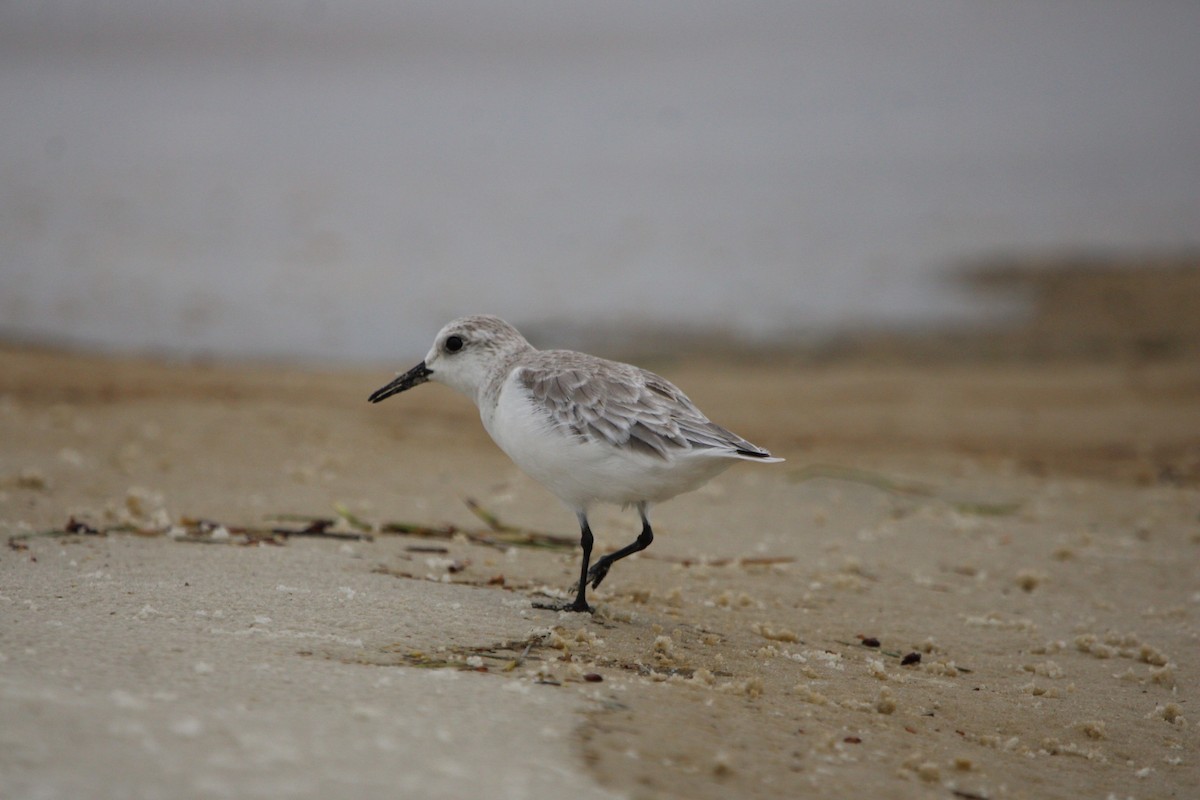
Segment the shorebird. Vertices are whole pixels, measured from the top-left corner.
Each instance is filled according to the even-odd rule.
[[[518,467],[548,489],[575,512],[581,529],[582,565],[573,602],[539,607],[581,612],[592,611],[585,598],[588,584],[597,589],[614,563],[649,546],[654,538],[648,514],[650,505],[696,489],[738,461],[779,462],[769,452],[709,420],[681,390],[661,376],[634,366],[570,350],[535,350],[513,326],[494,316],[468,316],[450,322],[440,330],[424,360],[369,396],[373,404],[431,380],[461,391],[475,402],[487,433]],[[636,507],[643,528],[634,542],[590,564],[594,538],[586,514],[597,501]]]

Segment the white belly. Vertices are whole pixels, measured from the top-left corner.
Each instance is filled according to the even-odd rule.
[[[642,502],[655,503],[695,489],[733,464],[734,459],[690,451],[668,461],[595,441],[586,441],[551,426],[549,420],[535,409],[524,389],[509,381],[501,391],[496,408],[491,414],[481,409],[482,423],[496,443],[522,471],[544,485],[572,509],[584,511],[592,502],[608,502],[624,505]]]

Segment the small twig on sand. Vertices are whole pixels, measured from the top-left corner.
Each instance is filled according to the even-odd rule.
[[[577,540],[571,537],[519,528],[503,523],[498,516],[484,508],[471,498],[463,500],[468,508],[488,526],[488,531],[473,531],[449,525],[436,527],[400,522],[386,522],[379,527],[381,532],[442,539],[448,539],[460,534],[472,543],[499,548],[514,546],[548,549],[572,550],[577,546]]]
[[[493,531],[500,532],[514,532],[518,529],[513,528],[502,523],[496,515],[480,506],[477,501],[471,498],[464,498],[465,505]]]
[[[372,529],[372,525],[364,521],[349,510],[346,506],[341,503],[335,503],[334,508],[338,515],[348,523],[353,528],[361,532],[370,532]]]
[[[505,544],[550,549],[573,549],[578,546],[578,538],[510,526],[502,522],[497,515],[485,509],[470,497],[463,500],[468,508],[485,522],[493,532],[492,538]]]
[[[663,561],[680,565],[686,568],[696,566],[722,567],[727,566],[760,567],[794,563],[798,559],[788,556],[758,557],[726,557],[709,559],[705,558],[680,557],[643,552],[637,555],[641,558]]]
[[[440,539],[449,539],[462,531],[453,525],[441,526],[431,526],[413,523],[391,521],[382,523],[379,529],[381,533],[386,533]]]

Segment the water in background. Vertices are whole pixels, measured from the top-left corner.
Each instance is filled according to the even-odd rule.
[[[117,0],[103,4],[61,1],[0,6],[0,334],[25,339],[182,354],[412,360],[450,316],[491,311],[531,330],[576,331],[570,345],[654,330],[701,330],[752,343],[849,326],[911,326],[994,319],[1013,308],[972,296],[948,277],[961,262],[996,253],[1181,247],[1200,239],[1200,4],[1173,2],[914,2],[693,4],[681,2],[244,2],[219,4]]]

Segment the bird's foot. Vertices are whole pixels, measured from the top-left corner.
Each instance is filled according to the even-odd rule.
[[[534,601],[531,605],[535,608],[545,610],[594,613],[594,609],[590,606],[580,597],[573,601],[547,602]]]
[[[607,575],[612,562],[606,562],[602,559],[590,568],[587,574],[587,580],[593,589],[597,588]]]

